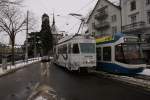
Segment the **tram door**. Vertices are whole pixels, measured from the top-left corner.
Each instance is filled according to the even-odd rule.
[[[68,45],[68,57],[67,64],[68,62],[68,67],[71,67],[71,53],[72,49],[71,44],[70,42]]]
[[[97,47],[96,49],[97,53],[97,62],[100,62],[101,60],[101,47]]]

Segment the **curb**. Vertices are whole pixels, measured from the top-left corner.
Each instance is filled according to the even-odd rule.
[[[0,75],[0,77],[7,76],[9,74],[16,72],[16,69],[11,69],[13,70],[9,70],[4,73]]]
[[[24,65],[20,67],[9,70],[2,74],[0,74],[0,78],[4,76],[6,76],[10,74],[14,73],[19,70],[25,68],[29,65],[34,64],[39,62],[41,61],[36,61],[38,62],[29,63],[31,64]]]
[[[150,81],[146,80],[138,79],[131,77],[125,76],[121,76],[113,74],[111,74],[106,72],[98,71],[94,71],[93,69],[92,73],[97,77],[101,77],[102,76],[106,78],[118,81],[123,83],[127,85],[131,85],[137,87],[135,88],[140,88],[146,90],[146,91],[150,91]]]
[[[148,66],[146,67],[150,69],[150,65],[146,65]]]

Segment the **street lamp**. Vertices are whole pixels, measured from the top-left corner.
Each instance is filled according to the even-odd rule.
[[[82,17],[82,15],[81,14],[73,13],[69,13],[69,15],[77,17]]]

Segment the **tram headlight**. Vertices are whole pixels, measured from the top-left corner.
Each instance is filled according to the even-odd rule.
[[[88,58],[87,63],[90,63],[90,60]]]
[[[92,64],[97,63],[95,62],[97,61],[88,59],[84,61],[83,60],[83,64]]]

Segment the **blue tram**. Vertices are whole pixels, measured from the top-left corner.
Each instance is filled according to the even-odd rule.
[[[145,62],[144,61],[141,46],[138,37],[132,36],[117,35],[113,37],[112,36],[108,36],[97,38],[96,39],[97,60],[97,68],[105,71],[117,74],[135,74],[143,71],[143,70],[146,66]],[[120,32],[119,34],[121,34]]]

